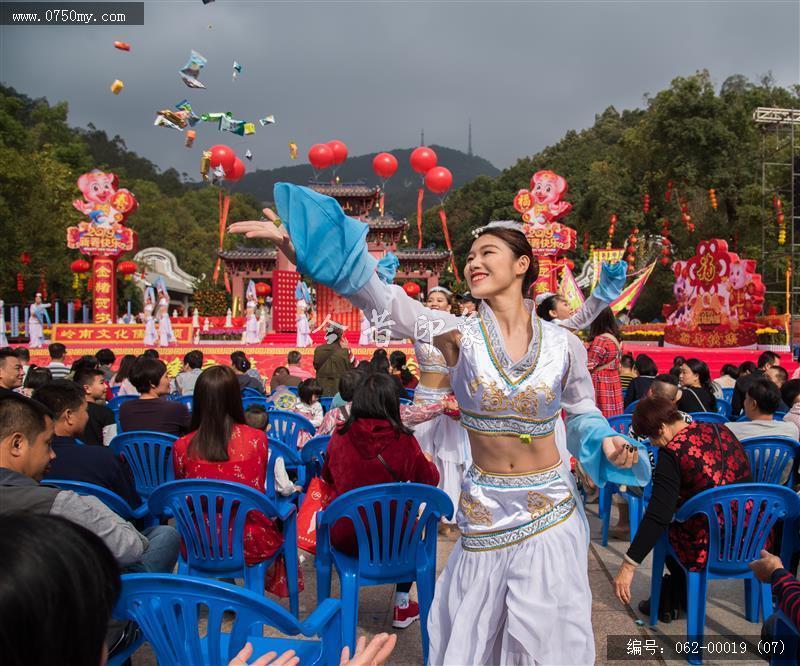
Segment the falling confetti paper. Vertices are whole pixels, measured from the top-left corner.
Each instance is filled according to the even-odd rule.
[[[232,77],[234,81],[237,79],[238,74],[240,74],[242,70],[242,68],[241,64],[234,60],[233,64],[233,68]]]
[[[191,148],[193,144],[196,137],[196,130],[188,130],[186,134],[185,143],[185,148]]]
[[[186,64],[179,72],[182,79],[188,87],[193,88],[205,89],[205,85],[199,81],[200,71],[204,68],[207,63],[207,59],[196,51],[191,49],[189,59]]]
[[[122,91],[124,87],[124,83],[120,80],[116,79],[111,83],[110,89],[113,94],[118,95]]]
[[[262,126],[266,126],[271,124],[275,124],[276,121],[274,115],[270,115],[263,118],[258,121]]]
[[[130,51],[131,47],[129,43],[120,41],[114,41],[113,44],[116,49],[126,51]]]
[[[253,159],[253,154],[250,149],[247,149],[245,155],[246,159],[251,160]]]
[[[289,142],[288,147],[289,145],[289,150],[290,158],[293,160],[297,159],[298,149],[297,144],[293,142]]]

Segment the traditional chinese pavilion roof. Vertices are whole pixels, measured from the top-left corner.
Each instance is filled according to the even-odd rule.
[[[264,248],[262,247],[242,247],[240,246],[233,249],[219,251],[218,254],[223,260],[277,260],[277,250],[273,247]]]
[[[372,187],[362,183],[336,183],[328,184],[310,183],[309,187],[319,193],[336,198],[341,197],[377,197],[380,193],[380,188],[376,186]]]
[[[406,219],[396,219],[390,216],[378,216],[374,217],[370,216],[363,220],[365,222],[369,225],[370,229],[393,229],[404,228],[408,226],[408,223]]]
[[[449,251],[441,249],[429,247],[420,249],[410,248],[399,249],[395,251],[395,254],[401,262],[406,261],[429,261],[434,262],[449,259],[450,255]]]

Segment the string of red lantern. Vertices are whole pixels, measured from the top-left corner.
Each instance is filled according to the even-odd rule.
[[[649,193],[645,192],[643,200],[643,205],[642,210],[645,215],[649,213],[650,207],[650,197]]]
[[[617,215],[613,212],[610,217],[608,232],[608,240],[606,246],[607,249],[611,249],[615,232],[615,226],[617,222]]]
[[[718,205],[716,196],[716,192],[714,188],[710,188],[708,191],[709,195],[709,202],[713,210],[717,211]]]
[[[670,250],[671,243],[669,236],[669,220],[665,217],[662,223],[662,240],[661,242],[662,246],[660,263],[665,267],[669,266],[670,262],[671,248]]]

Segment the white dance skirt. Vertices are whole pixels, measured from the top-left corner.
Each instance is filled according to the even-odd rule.
[[[591,620],[591,594],[588,577],[588,526],[569,469],[562,462],[552,468],[525,475],[500,475],[487,473],[472,465],[464,477],[458,509],[458,524],[462,535],[437,583],[428,622],[431,665],[521,665],[548,664],[581,665],[595,664],[595,651]]]

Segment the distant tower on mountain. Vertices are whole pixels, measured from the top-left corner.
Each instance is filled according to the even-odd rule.
[[[424,132],[424,127],[421,131],[420,146],[424,146],[425,145]]]
[[[471,156],[473,155],[472,144],[472,136],[471,119],[469,119],[468,130],[468,155]]]

